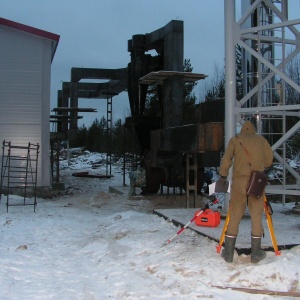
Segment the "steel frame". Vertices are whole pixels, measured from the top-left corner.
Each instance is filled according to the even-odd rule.
[[[286,142],[300,130],[300,120],[289,130],[286,129],[286,118],[291,116],[300,118],[300,104],[286,105],[285,85],[287,84],[300,94],[300,85],[291,78],[284,71],[285,66],[300,53],[300,31],[294,26],[300,24],[300,19],[292,20],[288,20],[288,16],[287,12],[288,4],[287,0],[278,1],[266,0],[257,0],[252,2],[239,20],[236,20],[235,12],[236,0],[224,0],[225,16],[225,110],[226,117],[225,124],[225,143],[227,144],[231,136],[235,135],[235,130],[236,123],[247,117],[256,117],[258,132],[264,135],[268,134],[262,126],[264,118],[268,118],[268,120],[280,119],[282,123],[281,137],[271,145],[276,163],[283,165],[283,175],[280,184],[267,186],[266,192],[270,194],[277,194],[282,195],[282,201],[284,204],[286,195],[300,195],[300,175],[288,164],[286,154]],[[240,101],[236,100],[236,73],[235,53],[236,45],[240,45],[245,53],[255,59],[258,66],[257,79],[257,84],[252,86],[244,92]],[[277,19],[280,21],[273,23],[247,27],[246,24],[253,13],[263,6],[269,8],[272,13],[271,20]],[[281,102],[276,105],[266,93],[267,86],[274,90],[275,76],[281,80]],[[276,58],[268,59],[260,50],[268,43],[272,49],[279,47],[281,51],[281,61],[277,64]],[[286,184],[287,173],[291,174],[295,178],[296,184]],[[272,34],[269,35],[264,33],[274,31],[279,32],[279,37]],[[286,45],[294,48],[288,55],[286,52]],[[257,100],[254,106],[251,100],[255,96]],[[250,45],[254,42],[257,46],[256,50]],[[260,68],[267,71],[267,73],[260,73]],[[290,35],[287,39],[287,31]],[[265,97],[266,101],[262,98]]]

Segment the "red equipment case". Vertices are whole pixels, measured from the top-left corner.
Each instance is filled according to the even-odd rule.
[[[220,218],[221,220],[220,214],[219,212],[213,211],[210,209],[206,209],[195,219],[195,223],[197,226],[216,227],[220,224]],[[201,211],[199,210],[194,213],[194,216],[198,214]]]

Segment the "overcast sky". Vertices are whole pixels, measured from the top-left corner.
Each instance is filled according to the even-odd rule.
[[[215,66],[221,69],[224,65],[224,0],[218,0],[74,0],[0,0],[0,7],[1,17],[60,35],[60,41],[52,65],[51,88],[51,108],[57,107],[57,91],[62,88],[61,83],[70,81],[71,67],[102,68],[125,68],[130,61],[130,54],[127,50],[127,42],[133,35],[149,33],[164,26],[172,20],[184,20],[184,58],[190,59],[194,72],[207,74],[213,77]],[[89,126],[94,119],[106,116],[106,100],[100,99],[79,99],[79,107],[89,107],[97,109],[98,113],[80,113],[85,117],[79,123]],[[127,93],[124,92],[113,98],[113,119],[122,118],[129,115],[129,102]],[[300,14],[300,0],[290,0],[298,13],[298,19]],[[200,90],[195,90],[197,98]]]

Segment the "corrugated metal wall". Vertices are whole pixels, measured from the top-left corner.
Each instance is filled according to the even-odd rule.
[[[45,39],[37,36],[2,26],[0,26],[0,102],[1,106],[0,113],[0,138],[1,146],[3,140],[10,141],[15,145],[27,145],[28,142],[40,144],[40,150],[37,186],[50,186],[49,129],[50,97],[51,53],[51,41]]]

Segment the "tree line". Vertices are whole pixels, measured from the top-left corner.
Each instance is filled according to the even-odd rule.
[[[124,122],[119,118],[113,125],[111,129],[108,126],[106,118],[103,116],[100,120],[96,118],[88,129],[84,124],[77,129],[77,136],[75,140],[70,141],[70,147],[83,147],[87,150],[92,152],[107,153],[111,153],[117,156],[122,156],[125,150],[130,152],[131,151],[135,151],[134,146],[130,144],[131,138],[126,130],[125,131]]]

